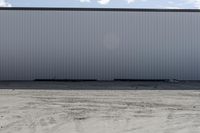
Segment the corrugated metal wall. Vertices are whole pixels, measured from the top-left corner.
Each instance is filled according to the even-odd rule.
[[[191,80],[200,80],[200,13],[196,12],[140,12],[94,11],[44,11],[40,10],[36,11],[10,10],[0,10],[0,80],[23,80],[46,79],[96,79],[101,80],[124,79],[168,79]]]

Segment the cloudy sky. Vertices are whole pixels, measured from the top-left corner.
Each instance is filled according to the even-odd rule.
[[[192,9],[196,8],[200,9],[200,0],[0,0],[0,6],[9,7],[54,7],[96,7],[115,8],[183,8]]]

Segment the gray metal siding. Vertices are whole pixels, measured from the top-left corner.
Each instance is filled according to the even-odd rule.
[[[200,80],[200,13],[196,12],[140,12],[94,11],[40,11],[0,10],[0,80],[23,80],[46,79],[96,79],[101,80],[124,79],[168,79],[191,80]]]

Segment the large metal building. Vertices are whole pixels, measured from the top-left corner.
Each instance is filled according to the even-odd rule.
[[[39,79],[44,80],[107,80],[121,79],[124,80],[128,79],[137,80],[158,80],[166,79],[189,80],[200,80],[200,10],[170,9],[115,9],[71,8],[0,8],[0,80],[35,80]]]

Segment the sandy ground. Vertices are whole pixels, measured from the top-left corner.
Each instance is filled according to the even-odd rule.
[[[116,83],[91,83],[91,86],[86,83],[57,83],[57,87],[61,90],[41,90],[38,88],[46,86],[43,84],[35,84],[25,83],[26,85],[5,82],[7,83],[0,83],[0,133],[200,133],[200,90],[186,90],[187,87],[197,89],[200,83],[184,84],[147,83],[139,83],[117,83],[118,89],[122,90],[99,90],[102,88],[111,89],[115,88]],[[160,90],[159,87],[164,87],[171,89],[178,87],[177,89],[186,89],[184,90]],[[90,90],[69,90],[69,88],[74,89],[80,89],[86,87],[92,89]],[[48,83],[52,87],[56,83]],[[14,86],[19,89],[12,90]],[[35,90],[29,88],[33,88],[36,86]],[[139,88],[145,90],[136,90]],[[63,90],[60,89],[62,85]],[[100,89],[98,90],[91,90],[94,89]],[[128,90],[123,90],[124,89],[130,89]]]

